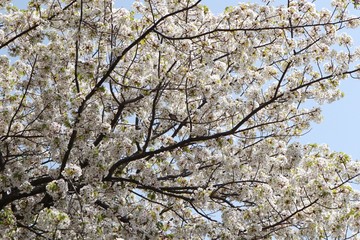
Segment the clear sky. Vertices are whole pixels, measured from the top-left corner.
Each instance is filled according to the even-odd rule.
[[[360,135],[360,80],[347,79],[342,81],[340,87],[345,94],[345,97],[338,101],[331,104],[325,104],[322,106],[324,119],[321,124],[313,124],[311,131],[299,139],[300,142],[305,143],[325,143],[329,145],[331,149],[344,152],[350,155],[355,159],[360,159],[360,143],[359,139]],[[213,13],[217,14],[224,10],[224,7],[238,4],[240,0],[203,0],[202,4],[207,5]],[[354,40],[354,46],[360,46],[360,30],[350,32]],[[320,8],[329,6],[330,0],[327,1],[319,0],[314,3]],[[115,0],[116,6],[129,6],[129,0]],[[20,7],[23,7],[27,1],[23,0],[12,0],[13,4]],[[353,14],[360,15],[360,9],[354,11]],[[259,0],[251,1],[252,2],[259,2]]]

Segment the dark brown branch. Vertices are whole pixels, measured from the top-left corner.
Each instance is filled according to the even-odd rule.
[[[162,33],[156,29],[154,29],[154,32],[158,34],[164,38],[170,40],[189,40],[198,38],[219,32],[235,32],[239,31],[248,32],[257,32],[271,30],[290,30],[298,28],[306,28],[310,27],[323,26],[341,24],[343,23],[360,19],[360,17],[354,17],[356,18],[352,18],[345,20],[332,22],[308,24],[295,26],[286,26],[282,27],[278,26],[271,27],[253,28],[235,28],[231,29],[219,28],[195,35],[191,36],[175,37],[168,36]]]
[[[279,221],[275,223],[262,228],[263,231],[265,231],[269,229],[273,228],[277,226],[281,226],[281,225],[289,220],[294,216],[299,213],[310,207],[319,201],[319,199],[316,199],[309,204],[301,208],[296,210],[296,211]]]

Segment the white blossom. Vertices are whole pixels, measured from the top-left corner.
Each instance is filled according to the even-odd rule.
[[[298,138],[309,130],[312,123],[322,121],[321,104],[334,101],[344,96],[338,87],[347,77],[360,78],[360,50],[354,46],[349,30],[359,28],[360,18],[348,14],[352,6],[358,7],[358,1],[333,0],[329,9],[319,9],[316,2],[305,0],[291,1],[285,6],[274,0],[261,3],[240,3],[226,8],[222,14],[214,15],[210,9],[193,1],[164,0],[132,1],[129,8],[117,8],[117,4],[110,0],[56,1],[29,1],[27,8],[18,9],[5,0],[0,3],[0,44],[2,52],[0,58],[0,231],[4,239],[206,239],[336,239],[360,232],[359,193],[354,186],[359,183],[360,164],[344,153],[331,151],[327,145],[300,144]]]

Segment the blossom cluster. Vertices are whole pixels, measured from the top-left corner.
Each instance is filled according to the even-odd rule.
[[[344,96],[338,86],[348,77],[360,77],[360,48],[353,47],[353,39],[345,30],[360,28],[360,18],[349,14],[347,10],[359,2],[350,0],[332,0],[332,9],[318,9],[315,1],[295,0],[284,6],[275,0],[262,3],[242,3],[226,8],[222,14],[215,15],[198,1],[160,0],[134,1],[130,9],[116,7],[115,0],[32,0],[26,9],[19,10],[8,1],[0,2],[0,47],[5,54],[0,57],[0,232],[4,239],[289,239],[337,239],[351,235],[355,237],[360,231],[360,194],[352,187],[359,182],[360,164],[344,153],[331,151],[326,145],[300,144],[296,138],[307,132],[312,122],[320,123],[322,118],[320,104],[333,102]]]

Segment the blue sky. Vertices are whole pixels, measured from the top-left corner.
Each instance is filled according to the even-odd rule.
[[[312,124],[312,128],[310,132],[300,138],[299,141],[303,143],[325,143],[329,145],[332,150],[341,151],[351,155],[355,159],[360,159],[360,142],[358,139],[360,135],[360,109],[358,105],[360,104],[360,80],[347,79],[342,81],[340,87],[345,94],[345,97],[338,101],[330,104],[326,104],[322,105],[324,119],[321,124]],[[239,0],[203,0],[202,4],[207,5],[213,13],[217,14],[221,12],[225,7],[238,4]],[[354,46],[360,46],[360,30],[350,32],[354,40]],[[314,3],[320,8],[329,6],[330,1],[325,1],[319,0]],[[127,0],[115,0],[116,5],[128,6],[131,1]],[[20,7],[23,7],[27,1],[21,0],[13,0],[13,4]],[[353,14],[360,15],[360,9],[354,11]],[[258,0],[251,2],[260,2]]]

